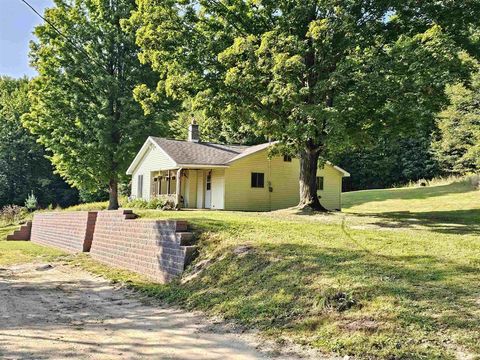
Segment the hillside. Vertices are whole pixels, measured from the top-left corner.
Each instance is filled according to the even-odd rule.
[[[156,297],[189,309],[202,310],[248,326],[262,329],[263,333],[280,341],[291,340],[330,352],[362,358],[431,359],[475,358],[480,356],[480,313],[478,309],[480,298],[480,239],[479,235],[480,193],[465,181],[422,188],[408,188],[354,192],[344,195],[345,212],[332,214],[310,214],[287,210],[270,213],[254,213],[199,211],[167,212],[143,210],[136,211],[144,218],[183,218],[188,220],[197,234],[201,253],[180,282],[167,285],[152,284],[134,275],[102,266],[81,255],[71,260],[72,265],[79,265]]]
[[[427,187],[412,187],[376,190],[359,191],[343,194],[344,211],[359,216],[374,217],[373,223],[387,227],[398,226],[403,228],[420,227],[434,231],[454,234],[459,233],[480,233],[480,192],[475,189],[477,178],[465,179],[467,180],[443,181],[436,185]]]
[[[454,358],[463,354],[480,355],[479,337],[480,315],[478,311],[480,271],[480,246],[478,216],[480,212],[480,194],[467,181],[423,188],[408,188],[345,193],[345,212],[326,215],[299,214],[292,210],[263,213],[192,211],[177,212],[137,211],[145,218],[186,218],[199,234],[200,256],[181,282],[160,287],[143,283],[137,286],[146,292],[190,309],[199,309],[261,329],[278,339],[290,339],[331,352],[367,357],[420,359],[425,358]],[[100,267],[99,271],[122,281],[130,277]]]

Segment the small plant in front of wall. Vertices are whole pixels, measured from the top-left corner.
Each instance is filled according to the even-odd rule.
[[[26,198],[25,203],[25,208],[30,212],[31,212],[35,211],[38,207],[38,202],[36,197],[33,192]]]

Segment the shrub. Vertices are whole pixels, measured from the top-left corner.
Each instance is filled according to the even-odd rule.
[[[480,174],[476,174],[469,177],[470,182],[473,188],[476,189],[480,189]]]
[[[25,208],[29,211],[31,212],[36,210],[38,207],[38,202],[36,197],[33,192],[27,197],[27,198],[25,201]]]
[[[424,187],[428,186],[428,181],[425,179],[421,179],[417,181],[417,185],[420,187]]]
[[[161,195],[154,198],[149,201],[142,199],[132,199],[128,201],[124,206],[130,208],[149,209],[160,209],[167,210],[175,208],[175,202],[172,196],[166,195]]]
[[[147,203],[147,208],[150,209],[162,209],[165,204],[165,199],[161,197],[155,197]]]
[[[130,199],[125,203],[125,207],[128,208],[136,208],[145,209],[148,203],[146,200],[142,199]]]
[[[6,225],[17,223],[19,223],[27,214],[27,210],[23,207],[15,205],[8,205],[3,207],[0,211],[0,222],[1,222]]]

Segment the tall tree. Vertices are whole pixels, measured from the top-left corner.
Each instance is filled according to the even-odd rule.
[[[176,97],[193,96],[195,106],[204,110],[206,116],[247,125],[267,137],[279,140],[282,147],[298,154],[300,161],[300,205],[323,210],[316,192],[316,170],[331,153],[372,138],[380,131],[403,133],[425,127],[424,121],[440,108],[444,85],[454,79],[454,69],[460,68],[458,42],[442,30],[439,20],[457,5],[436,7],[426,6],[417,1],[311,0],[274,0],[254,1],[232,0],[169,1],[139,0],[139,9],[132,16],[131,23],[138,26],[137,43],[142,47],[141,60],[160,74],[160,80],[153,92],[141,87],[144,105],[160,93]]]
[[[31,44],[31,60],[40,75],[32,81],[31,91],[32,107],[30,113],[24,117],[24,123],[32,132],[38,135],[40,142],[53,154],[50,158],[58,173],[72,185],[80,189],[93,192],[100,189],[109,189],[109,210],[118,208],[118,183],[137,150],[147,135],[162,133],[163,119],[169,112],[163,108],[154,114],[144,115],[140,105],[134,100],[132,90],[137,83],[153,85],[155,79],[152,72],[140,64],[134,34],[123,31],[121,23],[135,8],[135,0],[55,0],[55,6],[46,10],[44,16],[47,22],[34,28],[37,41]]]
[[[78,201],[78,192],[71,188],[54,173],[51,164],[45,157],[45,152],[42,146],[36,142],[36,139],[23,128],[20,120],[21,116],[29,111],[30,105],[28,98],[28,79],[14,79],[6,77],[0,77],[0,207],[9,204],[24,205],[25,198],[33,191],[42,207],[51,204],[63,206],[75,205]]]
[[[471,172],[480,172],[480,73],[478,72],[473,75],[471,83],[466,85],[461,83],[448,87],[447,92],[450,101],[450,105],[443,111],[439,114],[438,123],[439,130],[438,133],[439,138],[432,144],[436,155],[444,171],[448,173],[458,174],[462,175]]]

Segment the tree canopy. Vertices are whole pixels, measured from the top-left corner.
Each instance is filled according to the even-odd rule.
[[[470,1],[467,7],[456,2],[428,4],[416,1],[348,1],[344,0],[274,1],[168,1],[140,0],[138,9],[131,17],[130,24],[137,28],[137,42],[141,48],[140,59],[156,71],[160,79],[155,87],[140,86],[136,93],[146,109],[156,102],[156,98],[166,96],[181,100],[190,99],[194,109],[200,109],[211,122],[220,124],[219,129],[232,128],[247,129],[252,133],[280,141],[282,151],[290,151],[300,156],[300,205],[321,209],[316,192],[316,170],[331,154],[360,144],[374,141],[379,132],[407,134],[430,127],[435,114],[445,101],[443,90],[446,85],[463,75],[462,71],[468,63],[468,56],[461,57],[460,52],[474,42],[471,27],[478,4]],[[462,11],[462,20],[459,24],[451,15]]]
[[[24,117],[24,124],[32,131],[51,154],[50,158],[57,172],[70,184],[79,189],[93,192],[108,188],[110,195],[109,209],[118,208],[117,185],[124,176],[126,168],[147,136],[152,133],[161,134],[163,130],[163,121],[169,110],[157,111],[153,114],[145,115],[140,106],[133,97],[132,90],[136,84],[141,83],[151,86],[155,84],[155,78],[149,68],[140,64],[134,33],[123,31],[121,23],[135,8],[135,0],[115,0],[109,1],[87,0],[55,0],[55,6],[45,11],[45,19],[49,22],[35,27],[36,41],[31,44],[31,62],[39,74],[32,82],[30,92],[32,104],[29,114]]]
[[[439,138],[433,143],[435,153],[443,169],[451,173],[462,175],[471,172],[480,172],[480,73],[478,72],[473,75],[471,83],[467,85],[460,83],[447,87],[447,94],[451,104],[439,114],[438,118]]]
[[[27,196],[33,192],[42,206],[53,205],[67,206],[76,204],[78,200],[78,192],[72,189],[54,173],[51,164],[45,157],[45,152],[42,146],[37,143],[34,137],[23,128],[20,120],[21,116],[29,111],[30,105],[28,98],[28,79],[13,79],[6,77],[0,77],[0,207],[9,204],[23,205]]]

